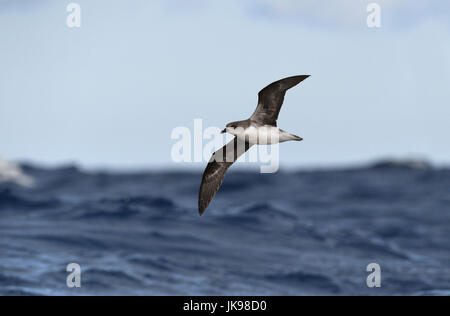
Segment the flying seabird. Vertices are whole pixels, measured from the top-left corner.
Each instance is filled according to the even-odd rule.
[[[310,76],[308,75],[302,75],[287,78],[274,82],[259,92],[259,98],[257,108],[250,118],[246,120],[228,123],[222,133],[229,133],[235,136],[233,140],[213,154],[203,174],[199,195],[198,206],[200,215],[203,214],[220,187],[223,181],[226,172],[231,165],[252,146],[257,144],[262,145],[275,144],[287,141],[303,141],[301,137],[285,132],[277,127],[277,119],[285,97],[286,91],[297,85]]]

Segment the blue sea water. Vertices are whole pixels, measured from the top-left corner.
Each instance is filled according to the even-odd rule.
[[[416,168],[388,163],[360,169],[281,172],[276,174],[230,171],[220,191],[203,217],[198,216],[197,201],[201,172],[160,172],[117,174],[104,172],[88,173],[73,167],[45,169],[24,165],[24,171],[35,179],[36,184],[32,189],[4,183],[0,185],[0,295],[450,295],[450,169]],[[66,266],[70,263],[78,263],[82,269],[81,288],[68,288]],[[378,263],[381,267],[381,288],[367,288],[368,263]]]

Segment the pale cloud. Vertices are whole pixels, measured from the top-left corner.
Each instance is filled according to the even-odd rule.
[[[195,0],[152,0],[150,5],[163,9],[168,13],[176,14],[202,11],[202,15],[217,11],[225,13],[232,11],[239,11],[244,13],[247,17],[268,20],[274,22],[293,22],[307,27],[330,28],[351,28],[366,27],[367,7],[368,3],[376,3],[381,6],[383,26],[388,27],[406,27],[416,25],[431,19],[448,25],[450,13],[450,1],[442,0],[413,1],[403,0],[286,0],[230,0],[225,2],[219,1]],[[61,5],[61,0],[0,0],[0,13],[9,11],[24,12],[44,8],[50,5]],[[149,5],[147,0],[134,0],[125,4],[126,8],[132,10],[139,10]],[[86,4],[85,0],[78,0],[82,4]]]
[[[43,8],[47,6],[51,3],[51,0],[0,0],[0,14],[9,12],[13,11],[18,12],[25,12],[38,9]]]
[[[354,27],[363,26],[367,16],[367,5],[370,3],[376,3],[380,5],[382,10],[384,24],[388,26],[409,26],[417,24],[421,22],[425,19],[438,19],[448,24],[448,14],[450,11],[450,2],[442,0],[416,1],[396,0],[332,0],[328,1],[306,0],[247,0],[245,3],[247,10],[252,14],[277,19],[292,21],[307,25],[320,26],[345,27]]]

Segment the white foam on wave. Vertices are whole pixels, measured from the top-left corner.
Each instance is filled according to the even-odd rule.
[[[0,159],[0,183],[13,183],[25,187],[32,187],[35,183],[34,179],[30,176],[25,174],[19,165],[15,163]]]

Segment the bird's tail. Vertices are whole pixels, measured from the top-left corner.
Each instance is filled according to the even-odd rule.
[[[292,140],[297,141],[302,141],[303,139],[303,138],[293,134],[291,134],[292,138]]]

